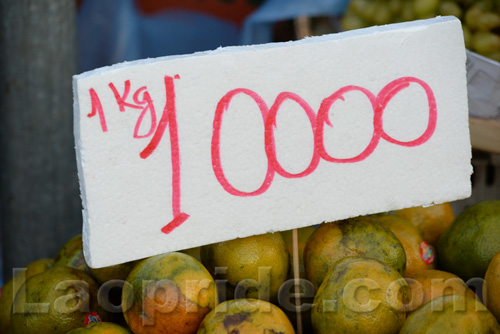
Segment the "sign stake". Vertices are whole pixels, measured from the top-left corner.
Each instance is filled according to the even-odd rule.
[[[300,287],[300,263],[299,259],[298,238],[298,234],[297,229],[292,229],[293,249],[293,255],[294,279],[295,295],[295,299],[297,327],[297,334],[302,334],[302,319],[301,310]]]

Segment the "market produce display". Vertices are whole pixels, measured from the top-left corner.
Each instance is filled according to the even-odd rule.
[[[450,15],[458,17],[462,22],[465,44],[468,49],[496,61],[500,61],[500,2],[496,0],[482,0],[478,1],[470,0],[388,0],[352,0],[341,22],[343,29],[350,30],[362,28],[374,25],[380,25],[431,18],[440,15],[445,16]]]
[[[162,254],[103,268],[91,268],[85,261],[81,235],[76,235],[64,244],[54,259],[41,259],[29,265],[4,285],[0,297],[0,333],[11,334],[99,334],[158,334],[162,333],[195,334],[279,334],[303,333],[322,334],[347,333],[500,333],[500,299],[497,294],[500,283],[500,199],[479,202],[455,216],[449,203],[384,212],[335,221],[318,221],[317,225],[298,229],[298,247],[294,248],[291,230],[250,236]],[[467,48],[500,61],[500,1],[390,0],[386,1],[352,0],[341,22],[345,30],[445,15],[454,15],[461,19]],[[300,304],[294,290],[294,269],[299,272]],[[298,249],[298,259],[291,254]],[[457,37],[461,36],[457,21]]]
[[[5,284],[0,302],[0,330],[5,334],[38,333],[66,334],[89,333],[293,333],[296,324],[291,285],[286,285],[285,278],[291,279],[288,247],[291,231],[237,239],[202,247],[203,264],[190,254],[197,255],[193,250],[163,254],[126,264],[95,270],[85,266],[73,267],[74,261],[55,262],[51,259],[40,259]],[[423,262],[427,254],[415,251],[415,245],[424,242],[416,223],[402,218],[401,210],[334,222],[327,222],[300,230],[305,247],[300,248],[300,257],[304,256],[306,268],[318,286],[313,290],[301,288],[302,297],[303,333],[371,333],[374,327],[378,333],[419,333],[439,332],[461,323],[461,333],[479,332],[499,333],[500,305],[497,292],[500,285],[500,229],[491,227],[500,226],[500,200],[480,202],[463,210],[449,225],[433,255],[438,260],[430,266],[413,264],[404,269],[406,259]],[[68,254],[81,254],[81,236],[76,236],[63,245],[57,257],[76,258]],[[430,217],[440,207],[432,206],[418,209],[422,216]],[[325,254],[333,260],[329,263],[311,265],[311,258],[320,259]],[[450,251],[446,246],[454,235],[460,236]],[[482,288],[472,284],[470,279],[485,280]],[[244,291],[240,299],[234,299],[234,289]],[[122,299],[113,297],[111,285]],[[469,259],[462,259],[460,254],[469,254]],[[462,308],[460,312],[454,312],[453,306]],[[443,311],[433,313],[433,307]]]

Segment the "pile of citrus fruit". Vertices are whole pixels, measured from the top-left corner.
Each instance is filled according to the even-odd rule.
[[[54,259],[41,259],[28,265],[3,286],[0,302],[0,332],[5,334],[38,333],[64,334],[179,333],[295,333],[297,329],[297,311],[301,316],[301,328],[303,333],[465,333],[500,333],[500,201],[481,201],[455,216],[449,203],[418,207],[324,223],[317,226],[298,229],[298,259],[300,278],[300,304],[296,305],[291,255],[292,247],[291,231],[257,235],[159,255],[137,261],[99,269],[89,268],[84,261],[81,235],[68,240]]]
[[[348,8],[341,22],[343,29],[350,30],[362,28],[374,25],[382,25],[392,23],[431,18],[438,16],[455,16],[461,20],[466,48],[494,60],[500,61],[500,2],[496,0],[351,0]]]

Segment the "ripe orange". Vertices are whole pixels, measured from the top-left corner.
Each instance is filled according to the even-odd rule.
[[[423,270],[425,271],[416,272],[410,275],[407,275],[406,279],[410,288],[411,294],[411,302],[409,306],[409,311],[414,311],[424,304],[438,297],[445,295],[463,295],[476,298],[475,293],[467,286],[463,280],[454,274],[439,270]]]
[[[432,246],[425,242],[422,237],[418,228],[408,221],[397,216],[383,215],[375,216],[375,218],[391,230],[399,240],[403,246],[406,256],[406,270],[405,275],[409,275],[413,273],[428,269],[435,269],[435,252]]]
[[[178,252],[174,252],[146,258],[136,265],[127,278],[122,295],[122,306],[125,319],[131,330],[136,334],[149,334],[170,333],[186,334],[195,333],[206,314],[215,307],[217,300],[215,283],[209,272],[194,258],[186,254]]]
[[[211,273],[219,278],[228,280],[228,299],[237,298],[247,298],[260,299],[268,301],[275,301],[280,287],[287,277],[289,265],[289,254],[281,234],[277,232],[251,236],[212,244],[201,247],[201,256],[202,262]],[[226,295],[220,298],[225,299]]]
[[[417,227],[421,233],[424,240],[436,248],[439,240],[446,230],[451,224],[455,217],[450,203],[446,202],[447,203],[438,204],[426,207],[421,206],[397,210],[394,212],[396,216],[400,217],[409,221]]]

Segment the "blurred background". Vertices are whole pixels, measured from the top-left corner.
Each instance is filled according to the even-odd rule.
[[[0,283],[11,277],[13,268],[20,268],[39,258],[53,257],[66,241],[81,232],[81,210],[74,149],[72,75],[123,61],[209,50],[226,46],[278,42],[378,25],[429,18],[439,15],[454,15],[462,21],[466,48],[482,55],[489,66],[498,66],[500,59],[500,1],[496,0],[380,0],[97,0],[1,0],[0,5],[0,240]],[[496,108],[470,124],[474,154],[473,197],[453,204],[458,211],[470,203],[486,199],[500,199],[500,126],[500,100]],[[493,100],[492,92],[500,90],[500,78],[486,74],[485,82],[489,87],[485,100]]]

